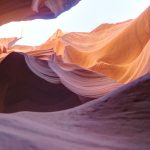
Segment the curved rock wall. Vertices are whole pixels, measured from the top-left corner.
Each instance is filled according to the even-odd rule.
[[[28,20],[40,18],[47,19],[51,19],[56,17],[63,12],[66,11],[78,3],[81,0],[1,0],[0,3],[0,25],[13,21]]]

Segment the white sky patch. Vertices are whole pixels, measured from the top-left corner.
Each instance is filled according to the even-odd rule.
[[[124,21],[126,20],[135,18],[143,12],[150,4],[150,0],[81,0],[77,5],[68,11],[62,14],[58,17],[56,19],[46,20],[36,20],[30,21],[14,22],[4,25],[0,27],[0,37],[12,37],[16,36],[19,37],[23,37],[22,39],[17,42],[17,44],[33,45],[38,45],[46,41],[58,28],[61,29],[66,32],[78,31],[82,32],[86,32],[90,31],[98,26],[103,23],[112,23]]]

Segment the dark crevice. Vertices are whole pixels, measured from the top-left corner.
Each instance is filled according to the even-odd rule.
[[[22,111],[33,111],[46,112],[62,110],[74,107],[80,105],[81,103],[77,95],[70,91],[65,87],[61,84],[53,84],[48,82],[34,74],[28,67],[22,54],[13,52],[14,53],[9,54],[0,64],[0,99],[2,107],[1,112],[6,112],[6,113]]]

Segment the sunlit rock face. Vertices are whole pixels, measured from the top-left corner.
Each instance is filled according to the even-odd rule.
[[[150,113],[149,109],[150,105],[150,92],[149,94],[150,85],[150,6],[136,19],[114,24],[105,24],[101,25],[94,30],[88,33],[79,32],[65,33],[58,29],[44,44],[35,47],[24,45],[14,45],[17,38],[1,39],[0,43],[0,111],[2,112],[0,115],[0,148],[7,150],[10,146],[12,150],[20,149],[25,150],[27,149],[46,150],[52,149],[55,150],[95,150],[104,149],[109,150],[113,149],[138,150],[142,149],[146,150],[150,149]],[[32,10],[36,13],[40,12],[40,7],[45,6],[50,7],[47,1],[33,1],[32,6]]]
[[[1,0],[0,3],[0,25],[13,21],[29,20],[34,19],[41,19],[39,18],[46,19],[51,19],[56,17],[63,12],[66,11],[78,3],[81,0],[12,0],[14,1],[6,0]]]
[[[0,54],[5,53],[7,53],[7,50],[18,40],[17,37],[13,37],[15,38],[0,38]]]
[[[105,24],[101,25],[94,30],[88,33],[79,33],[75,32],[71,33],[64,33],[60,30],[57,30],[55,34],[47,40],[47,42],[35,47],[29,46],[18,46],[16,45],[6,48],[9,53],[13,51],[19,52],[18,51],[26,53],[48,61],[49,65],[52,62],[50,56],[55,57],[55,61],[60,61],[56,64],[60,64],[58,66],[66,70],[65,67],[71,64],[77,65],[84,69],[90,70],[100,74],[103,74],[108,77],[120,83],[127,83],[149,72],[150,50],[149,52],[150,44],[150,10],[150,6],[136,19],[114,24]],[[30,65],[29,61],[28,63],[29,67]],[[63,63],[60,63],[61,60]],[[61,65],[63,64],[63,68]],[[26,59],[27,62],[30,58],[28,60]]]

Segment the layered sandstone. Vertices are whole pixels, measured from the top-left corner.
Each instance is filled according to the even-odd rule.
[[[150,113],[149,109],[150,105],[150,95],[149,91],[150,87],[150,7],[148,7],[140,16],[133,20],[114,24],[105,24],[101,25],[94,30],[88,33],[79,32],[65,33],[58,29],[44,44],[35,47],[24,45],[15,45],[16,38],[0,39],[0,103],[0,147],[4,150],[10,149],[14,150],[18,149],[27,150],[25,149],[46,150],[52,149],[55,150],[97,150],[101,149],[112,150],[112,149],[119,150],[146,150],[150,149]],[[34,1],[33,10],[37,13],[43,5],[43,1]]]
[[[0,25],[13,21],[29,20],[34,19],[51,19],[56,17],[63,12],[66,11],[78,3],[80,0],[41,0],[12,0],[14,1],[6,0],[1,0],[0,3]]]

